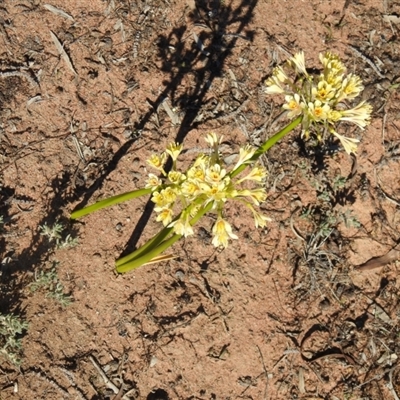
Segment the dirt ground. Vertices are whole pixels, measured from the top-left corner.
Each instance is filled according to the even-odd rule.
[[[400,175],[400,46],[400,3],[394,0],[332,1],[244,0],[240,1],[128,0],[3,0],[0,5],[0,210],[4,222],[0,235],[1,269],[0,313],[14,314],[30,325],[23,332],[20,368],[2,358],[0,370],[0,399],[139,399],[156,400],[309,399],[398,399],[400,395],[400,283],[397,275],[399,267]],[[212,130],[224,136],[223,152],[228,156],[245,143],[257,145],[288,122],[276,119],[283,99],[264,94],[264,82],[276,65],[303,49],[309,68],[319,69],[318,53],[328,50],[339,54],[350,71],[362,77],[366,88],[362,96],[373,105],[372,123],[363,131],[346,125],[341,128],[361,140],[356,160],[347,155],[334,139],[320,146],[302,140],[298,131],[289,135],[262,160],[268,170],[268,199],[261,208],[272,220],[266,229],[255,230],[251,217],[244,210],[231,207],[227,212],[239,239],[224,251],[213,248],[209,232],[215,217],[207,216],[196,228],[196,234],[177,243],[172,250],[179,258],[162,264],[149,265],[121,276],[115,273],[114,261],[146,241],[160,229],[147,197],[99,211],[73,223],[68,220],[71,212],[105,197],[143,187],[147,174],[146,160],[153,152],[160,153],[169,142],[184,142],[187,163],[204,144],[204,135]],[[58,244],[43,233],[57,223],[62,225]]]

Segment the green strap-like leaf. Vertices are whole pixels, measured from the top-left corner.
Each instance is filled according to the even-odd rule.
[[[160,243],[160,238],[165,235],[168,235],[174,228],[164,228],[161,232],[143,246],[134,252],[116,261],[116,269],[118,273],[125,273],[141,266],[147,263],[159,255],[169,247],[171,246],[183,236],[175,234],[168,239],[164,240]],[[200,209],[194,218],[189,222],[192,226],[197,223],[199,219],[212,209],[213,203],[211,202],[204,207]]]
[[[117,204],[131,199],[150,194],[153,191],[149,188],[150,189],[141,189],[121,194],[99,201],[94,204],[73,212],[70,217],[72,219],[77,219],[103,208]]]

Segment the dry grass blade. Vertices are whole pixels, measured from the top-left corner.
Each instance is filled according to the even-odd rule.
[[[121,19],[119,19],[114,26],[115,31],[116,30],[121,30],[122,42],[126,42],[126,36],[124,27],[123,23]]]
[[[50,30],[50,34],[53,41],[55,45],[57,50],[61,56],[64,60],[67,65],[70,69],[75,75],[78,75],[68,55],[64,49],[63,46],[55,34],[51,31]]]
[[[114,394],[117,394],[118,396],[119,390],[111,381],[106,375],[103,370],[94,358],[95,357],[89,356],[89,358],[95,368],[102,378],[106,386],[114,392]]]
[[[367,57],[363,54],[355,47],[351,45],[349,45],[349,46],[358,57],[359,57],[369,65],[371,66],[371,67],[380,78],[383,79],[385,78],[385,75],[383,75],[378,67]]]
[[[234,88],[238,89],[238,85],[236,76],[235,75],[231,69],[229,68],[227,71],[231,79],[232,85]]]
[[[179,118],[179,116],[175,113],[174,113],[169,104],[166,98],[162,103],[161,103],[164,109],[170,118],[172,123],[175,125],[177,125],[180,123]]]
[[[210,54],[209,52],[205,50],[205,46],[204,45],[200,39],[194,31],[193,33],[193,37],[196,44],[199,49],[202,53],[203,54],[208,57]]]
[[[97,362],[94,358],[94,357],[90,355],[89,358],[95,368],[102,378],[106,386],[111,390],[112,390],[115,395],[112,399],[113,400],[129,400],[131,397],[133,392],[135,392],[135,389],[132,389],[128,391],[128,392],[124,394],[124,385],[123,383],[119,389],[118,388],[107,376],[100,365]]]
[[[84,164],[86,164],[86,160],[82,151],[81,148],[80,144],[78,140],[74,134],[72,134],[72,138],[77,151],[79,157]]]
[[[393,376],[393,370],[396,368],[391,368],[390,372],[389,373],[389,381],[388,388],[392,395],[395,400],[400,400],[400,399],[397,394],[394,388],[393,383],[393,379],[392,374]]]
[[[302,241],[306,242],[306,239],[299,233],[297,229],[294,225],[293,218],[294,213],[298,210],[296,209],[292,214],[290,220],[290,226],[292,231],[298,239],[302,240]]]
[[[385,265],[395,261],[399,259],[400,257],[400,251],[396,249],[393,249],[389,251],[389,252],[382,256],[372,258],[366,262],[360,265],[356,266],[355,265],[355,270],[360,271],[367,271],[372,270],[376,268],[382,267]]]
[[[231,81],[232,92],[235,98],[239,99],[240,95],[239,89],[238,86],[238,81],[233,71],[229,68],[227,71],[230,77]]]
[[[398,24],[400,24],[400,17],[399,17],[395,15],[383,15],[383,20],[386,22]]]
[[[43,7],[47,9],[49,11],[58,16],[74,21],[74,18],[69,14],[60,9],[53,6],[49,4],[44,4],[44,6]]]
[[[300,393],[302,394],[306,393],[305,386],[304,372],[303,368],[300,368],[298,372],[299,383],[298,384]]]
[[[38,103],[44,100],[43,99],[40,95],[36,95],[38,96],[35,96],[31,98],[27,101],[27,107],[28,107],[33,104],[36,103]]]
[[[154,264],[159,262],[171,260],[176,258],[179,256],[175,256],[171,254],[167,255],[163,255],[155,257],[151,260],[143,265],[147,265]]]

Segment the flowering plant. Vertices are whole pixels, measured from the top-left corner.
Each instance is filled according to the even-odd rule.
[[[233,233],[230,224],[224,219],[223,208],[228,201],[234,200],[242,202],[253,214],[256,227],[265,225],[268,218],[260,214],[254,209],[253,204],[258,205],[266,199],[265,189],[263,184],[266,176],[266,170],[260,165],[253,166],[247,174],[242,177],[237,177],[239,167],[246,166],[248,161],[252,158],[256,150],[253,146],[247,145],[240,149],[238,161],[229,174],[220,156],[218,147],[223,137],[218,138],[215,133],[209,133],[204,140],[212,147],[209,155],[200,154],[186,173],[179,172],[176,167],[177,157],[184,147],[179,144],[172,144],[168,146],[166,152],[159,156],[152,156],[147,162],[153,167],[159,170],[167,181],[166,186],[157,176],[150,174],[146,187],[153,189],[152,200],[156,205],[155,210],[158,214],[157,221],[161,221],[164,226],[172,227],[175,233],[186,237],[194,233],[189,220],[194,217],[200,209],[211,203],[211,209],[217,213],[217,219],[212,231],[214,236],[213,243],[216,247],[222,246],[226,248],[228,244],[228,238],[238,239]],[[173,163],[172,169],[167,175],[162,166],[167,154],[171,156]],[[182,211],[177,219],[173,219],[173,208],[177,202],[180,202]],[[248,189],[242,187],[243,182],[252,182],[256,183],[256,188]]]
[[[351,122],[357,125],[362,129],[369,123],[372,110],[372,106],[364,101],[352,108],[348,108],[346,103],[359,95],[364,88],[361,79],[352,73],[346,75],[346,68],[337,55],[327,52],[319,57],[323,67],[322,73],[318,76],[314,76],[308,73],[305,65],[304,52],[299,52],[287,62],[287,68],[295,73],[293,77],[288,76],[283,67],[279,66],[274,69],[273,74],[266,82],[266,93],[271,94],[279,93],[285,95],[285,103],[283,107],[287,112],[288,119],[302,115],[302,134],[307,140],[311,132],[315,134],[318,140],[322,140],[326,133],[331,133],[339,139],[347,153],[356,153],[358,140],[340,135],[335,129],[335,125],[341,121]]]
[[[287,117],[292,120],[288,125],[257,148],[247,144],[240,149],[237,162],[229,172],[219,153],[219,148],[222,138],[211,132],[204,138],[211,148],[210,154],[200,154],[186,171],[179,171],[178,166],[178,158],[183,149],[183,144],[171,143],[161,155],[152,155],[147,162],[153,168],[160,173],[160,177],[150,172],[144,189],[137,190],[109,198],[72,213],[71,218],[76,219],[102,208],[144,195],[151,195],[151,201],[155,204],[156,220],[162,223],[164,228],[149,241],[132,253],[116,261],[117,272],[123,273],[143,265],[175,258],[171,255],[160,255],[168,248],[183,236],[188,236],[194,234],[193,227],[197,221],[208,212],[216,213],[217,217],[212,229],[214,246],[227,248],[229,239],[238,239],[224,215],[224,207],[229,202],[238,201],[246,206],[252,213],[256,227],[264,227],[269,219],[255,209],[265,200],[267,196],[264,184],[267,172],[258,162],[259,157],[264,154],[283,137],[301,124],[303,137],[307,138],[312,134],[322,141],[326,133],[334,134],[341,142],[347,153],[355,153],[358,140],[342,136],[336,132],[335,125],[340,121],[353,122],[362,129],[369,123],[372,107],[363,101],[353,108],[347,108],[347,102],[358,96],[363,89],[360,77],[352,74],[347,74],[344,66],[336,55],[329,52],[319,56],[324,69],[318,78],[308,73],[305,67],[304,53],[300,52],[287,62],[286,68],[294,72],[294,77],[290,78],[281,65],[275,68],[272,76],[266,82],[266,93],[271,94],[279,93],[285,95],[285,103],[282,108],[287,110]],[[164,171],[168,157],[172,158],[172,167],[170,171]]]

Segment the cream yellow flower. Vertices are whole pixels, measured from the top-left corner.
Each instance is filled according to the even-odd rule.
[[[321,53],[319,56],[320,60],[324,67],[324,71],[325,75],[329,75],[330,74],[335,76],[339,76],[343,74],[344,74],[346,69],[344,65],[341,61],[339,56],[330,52],[327,52],[323,54]]]
[[[274,75],[277,79],[278,81],[282,83],[287,83],[291,81],[281,66],[278,66],[274,68]]]
[[[295,93],[294,95],[286,95],[285,98],[286,103],[283,105],[283,109],[285,109],[289,111],[287,115],[289,117],[287,118],[292,118],[296,117],[302,113],[303,111],[303,107],[301,103],[301,99],[299,95],[300,94]]]
[[[178,143],[172,143],[168,145],[166,149],[166,153],[170,155],[174,163],[176,161],[183,148],[183,145]]]
[[[172,184],[176,184],[176,185],[180,183],[187,178],[186,177],[183,173],[182,173],[178,171],[170,171],[168,174],[168,179]]]
[[[336,100],[338,102],[342,101],[346,99],[353,99],[357,97],[364,89],[364,87],[362,84],[361,78],[353,74],[349,74],[348,76],[343,79],[339,93]]]
[[[163,196],[166,202],[169,204],[173,203],[176,199],[177,196],[176,189],[170,188],[172,187],[167,187],[160,192]]]
[[[171,208],[167,207],[155,207],[155,209],[154,209],[158,214],[157,218],[156,219],[157,222],[162,222],[164,226],[167,226],[172,220],[173,216],[173,212]]]
[[[331,130],[331,133],[339,139],[345,150],[348,154],[352,153],[356,154],[357,149],[357,145],[359,142],[359,140],[353,138],[349,138],[341,135],[336,132],[333,130]]]
[[[233,234],[231,225],[225,220],[220,217],[218,217],[218,218],[214,225],[212,229],[212,232],[214,236],[212,242],[215,247],[223,246],[225,249],[228,245],[228,239],[238,239],[237,235]]]
[[[155,203],[157,205],[162,208],[163,207],[168,204],[164,196],[161,192],[155,191],[152,196],[151,201]]]
[[[306,70],[304,52],[302,51],[298,53],[297,53],[289,60],[289,64],[294,65],[299,73],[302,74],[307,77],[308,75],[307,71]]]
[[[163,182],[153,174],[149,174],[148,184],[153,190],[151,201],[155,203],[155,210],[157,214],[157,221],[168,227],[172,227],[176,234],[187,236],[194,234],[190,219],[195,218],[200,209],[206,207],[211,203],[210,211],[217,211],[219,218],[213,228],[214,236],[213,243],[217,246],[227,247],[229,238],[237,238],[228,222],[222,218],[222,212],[226,202],[235,200],[245,204],[252,210],[255,226],[264,226],[268,219],[255,211],[251,204],[258,205],[266,199],[266,192],[263,183],[267,174],[266,169],[259,165],[253,166],[247,174],[242,177],[238,174],[233,174],[234,169],[241,165],[250,163],[256,148],[247,144],[239,150],[239,159],[234,168],[229,172],[221,159],[217,155],[221,139],[214,133],[210,133],[205,140],[212,148],[212,152],[198,156],[192,166],[184,173],[176,169],[176,158],[182,150],[181,146],[176,144],[170,145],[165,153],[175,158],[172,168]],[[153,156],[148,163],[160,169],[166,156]],[[173,209],[180,205],[183,210],[180,216],[174,216]],[[246,181],[246,187],[251,185],[254,187],[244,189],[240,186]]]
[[[336,90],[326,81],[322,80],[318,83],[317,87],[313,87],[312,90],[312,94],[315,99],[321,102],[328,102],[334,98],[336,94]]]
[[[265,93],[268,94],[284,94],[285,92],[284,88],[278,83],[277,82],[276,83],[274,78],[270,78],[266,80],[265,85],[266,83]]]
[[[248,189],[240,190],[237,192],[237,196],[248,197],[253,201],[255,205],[259,205],[266,200],[267,196],[265,190],[266,189],[260,188],[256,189],[252,189],[250,190]]]
[[[206,165],[204,164],[205,165],[194,166],[188,170],[187,175],[187,177],[191,179],[195,179],[199,181],[204,181],[205,177],[205,173]]]
[[[364,88],[361,79],[355,74],[346,74],[346,69],[338,55],[328,52],[320,55],[320,60],[323,66],[323,72],[318,76],[308,74],[305,65],[304,53],[300,52],[289,59],[287,65],[295,74],[295,79],[291,80],[285,72],[281,72],[282,79],[278,79],[278,69],[274,70],[273,76],[266,81],[267,87],[267,93],[281,93],[285,95],[285,103],[282,108],[288,111],[286,115],[290,120],[302,115],[302,137],[306,139],[312,134],[319,140],[323,140],[325,135],[331,131],[335,132],[335,126],[338,121],[345,121],[353,123],[363,129],[370,121],[372,107],[368,104],[363,102],[355,107],[346,110],[347,105],[344,101],[352,100],[358,96]],[[357,140],[347,139],[340,139],[346,146],[347,152],[355,148]]]
[[[155,203],[159,208],[163,208],[170,205],[176,201],[177,195],[176,190],[172,189],[171,187],[167,187],[167,188],[160,190],[162,191],[157,191],[153,192],[153,195],[151,201]]]
[[[290,82],[290,81],[288,77],[284,71],[282,67],[279,66],[275,68],[274,67],[273,74],[271,77],[267,79],[265,83],[267,87],[266,86],[265,92],[268,94],[272,94],[285,93],[284,86],[286,84]]]
[[[341,111],[341,116],[340,120],[345,121],[351,122],[357,125],[362,128],[369,124],[371,116],[372,110],[372,106],[369,104],[363,101],[355,107],[351,109]]]
[[[179,235],[183,235],[183,236],[187,237],[193,234],[194,232],[192,226],[191,226],[187,217],[183,218],[181,218],[169,224],[169,227],[173,227],[175,233]]]
[[[254,210],[253,215],[255,223],[256,228],[260,227],[263,228],[267,225],[267,223],[271,221],[271,218],[269,218],[259,213]]]
[[[333,124],[334,123],[340,120],[342,116],[341,112],[337,110],[331,109],[330,111],[329,109],[327,120],[328,118],[329,122]]]
[[[217,184],[222,180],[224,179],[227,173],[226,169],[222,168],[220,164],[214,164],[205,170],[205,182],[212,184]]]
[[[155,175],[151,173],[150,173],[146,182],[145,188],[150,188],[154,190],[156,190],[162,183],[161,179]]]
[[[182,195],[188,199],[190,202],[202,192],[202,189],[199,182],[196,180],[187,180],[182,183],[181,187],[181,191]]]
[[[330,106],[327,104],[325,104],[318,100],[316,100],[316,101],[308,103],[308,113],[311,119],[315,121],[321,121],[326,120],[329,114],[330,110]]]
[[[267,222],[270,222],[271,220],[271,219],[257,212],[251,204],[246,204],[247,207],[252,211],[256,228],[260,227],[263,228],[266,226]]]
[[[206,199],[204,204],[208,204],[210,202],[218,203],[221,202],[226,202],[231,196],[230,197],[230,192],[231,191],[227,190],[227,185],[224,181],[214,185],[210,185],[206,184],[205,183],[201,184],[202,191]]]
[[[205,140],[212,148],[214,147],[218,147],[222,142],[222,140],[223,136],[218,137],[215,132],[210,132],[212,133],[207,134],[205,138]]]
[[[196,159],[191,168],[195,168],[202,167],[208,163],[209,157],[203,154],[200,154]]]
[[[245,146],[239,149],[239,158],[236,164],[233,168],[233,170],[235,170],[240,166],[243,164],[244,164],[252,158],[256,150],[256,148],[248,144],[245,145]]]
[[[167,154],[166,153],[162,153],[161,156],[160,156],[153,154],[147,161],[148,164],[154,168],[160,171],[164,174],[165,174],[164,170],[163,168],[167,158]]]
[[[240,182],[247,180],[258,182],[260,182],[260,183],[264,181],[267,175],[267,172],[265,168],[259,165],[253,167],[247,175],[240,179]]]

